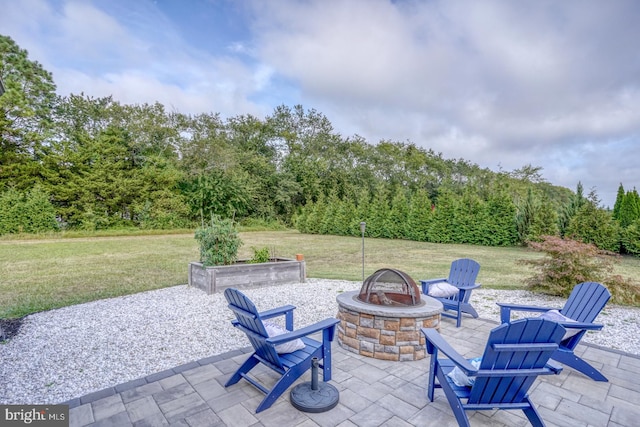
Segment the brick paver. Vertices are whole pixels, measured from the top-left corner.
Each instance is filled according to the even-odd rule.
[[[441,390],[436,390],[435,402],[430,402],[425,395],[429,357],[418,361],[391,362],[368,358],[344,350],[334,341],[334,369],[332,383],[340,392],[340,402],[333,410],[316,414],[298,411],[290,404],[288,391],[270,408],[256,415],[255,410],[263,395],[244,380],[226,389],[223,384],[247,356],[248,348],[197,361],[80,397],[66,403],[70,405],[70,425],[79,427],[90,426],[249,426],[300,427],[323,426],[453,426],[458,425]],[[548,426],[635,426],[640,418],[640,358],[616,351],[581,344],[579,352],[610,379],[607,383],[595,382],[566,366],[561,375],[539,377],[530,394]],[[462,327],[455,329],[455,320],[443,319],[441,332],[454,347],[468,358],[481,354],[489,331],[498,324],[486,320],[465,318]],[[524,426],[529,425],[521,411],[468,412],[472,426]],[[257,376],[272,381],[277,376],[263,369]],[[310,381],[309,371],[300,381]]]

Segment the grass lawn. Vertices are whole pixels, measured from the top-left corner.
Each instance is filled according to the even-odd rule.
[[[0,319],[18,318],[31,313],[109,297],[118,296],[187,283],[187,262],[199,260],[198,248],[193,233],[181,234],[117,236],[68,238],[16,239],[0,239]],[[386,239],[365,239],[365,277],[380,268],[389,267],[400,269],[415,279],[441,277],[447,276],[451,260],[463,257],[473,258],[482,265],[478,281],[490,288],[518,288],[523,286],[523,279],[533,274],[529,268],[518,263],[520,259],[538,257],[542,255],[523,248],[503,248],[462,245],[449,245]],[[298,252],[305,256],[308,277],[355,280],[362,280],[362,239],[353,237],[304,235],[294,231],[254,231],[240,233],[244,244],[240,250],[240,257],[251,257],[254,249],[267,247],[278,256],[293,258]],[[625,277],[640,278],[640,258],[623,258],[615,271]]]

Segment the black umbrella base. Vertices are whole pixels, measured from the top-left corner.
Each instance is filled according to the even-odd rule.
[[[313,413],[319,413],[327,411],[333,408],[338,404],[339,398],[339,392],[334,386],[325,382],[320,382],[317,386],[317,390],[313,390],[312,383],[308,382],[299,384],[291,390],[290,395],[292,405],[297,409],[301,411]]]

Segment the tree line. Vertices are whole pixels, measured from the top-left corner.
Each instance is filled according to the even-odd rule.
[[[0,234],[65,229],[93,230],[120,227],[134,227],[155,229],[192,228],[217,215],[240,222],[275,222],[299,228],[302,232],[359,235],[359,222],[367,221],[367,235],[448,243],[467,243],[487,245],[515,245],[547,235],[574,236],[610,250],[639,254],[640,212],[622,204],[611,212],[600,208],[595,191],[584,197],[580,184],[575,192],[544,181],[538,167],[527,165],[513,171],[494,172],[462,159],[445,159],[442,154],[409,143],[385,140],[372,144],[359,135],[344,137],[334,130],[328,118],[316,110],[281,105],[263,119],[247,114],[223,119],[218,113],[185,114],[166,110],[161,103],[125,105],[110,97],[95,98],[80,94],[56,96],[53,77],[10,38],[0,35],[0,75],[6,91],[0,98]]]

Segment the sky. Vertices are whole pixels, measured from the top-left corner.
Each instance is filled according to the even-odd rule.
[[[323,113],[344,138],[359,135],[373,144],[383,140],[411,143],[453,159],[462,159],[495,171],[513,171],[527,165],[538,166],[545,181],[574,190],[580,181],[586,192],[595,190],[603,206],[612,207],[620,183],[627,191],[640,186],[640,29],[640,2],[633,0],[541,0],[531,1],[489,0],[15,0],[0,0],[0,34],[9,36],[52,74],[60,95],[79,94],[95,97],[110,96],[124,104],[163,103],[168,110],[191,114],[218,113],[224,118],[248,113],[263,119],[281,105],[300,106]]]

